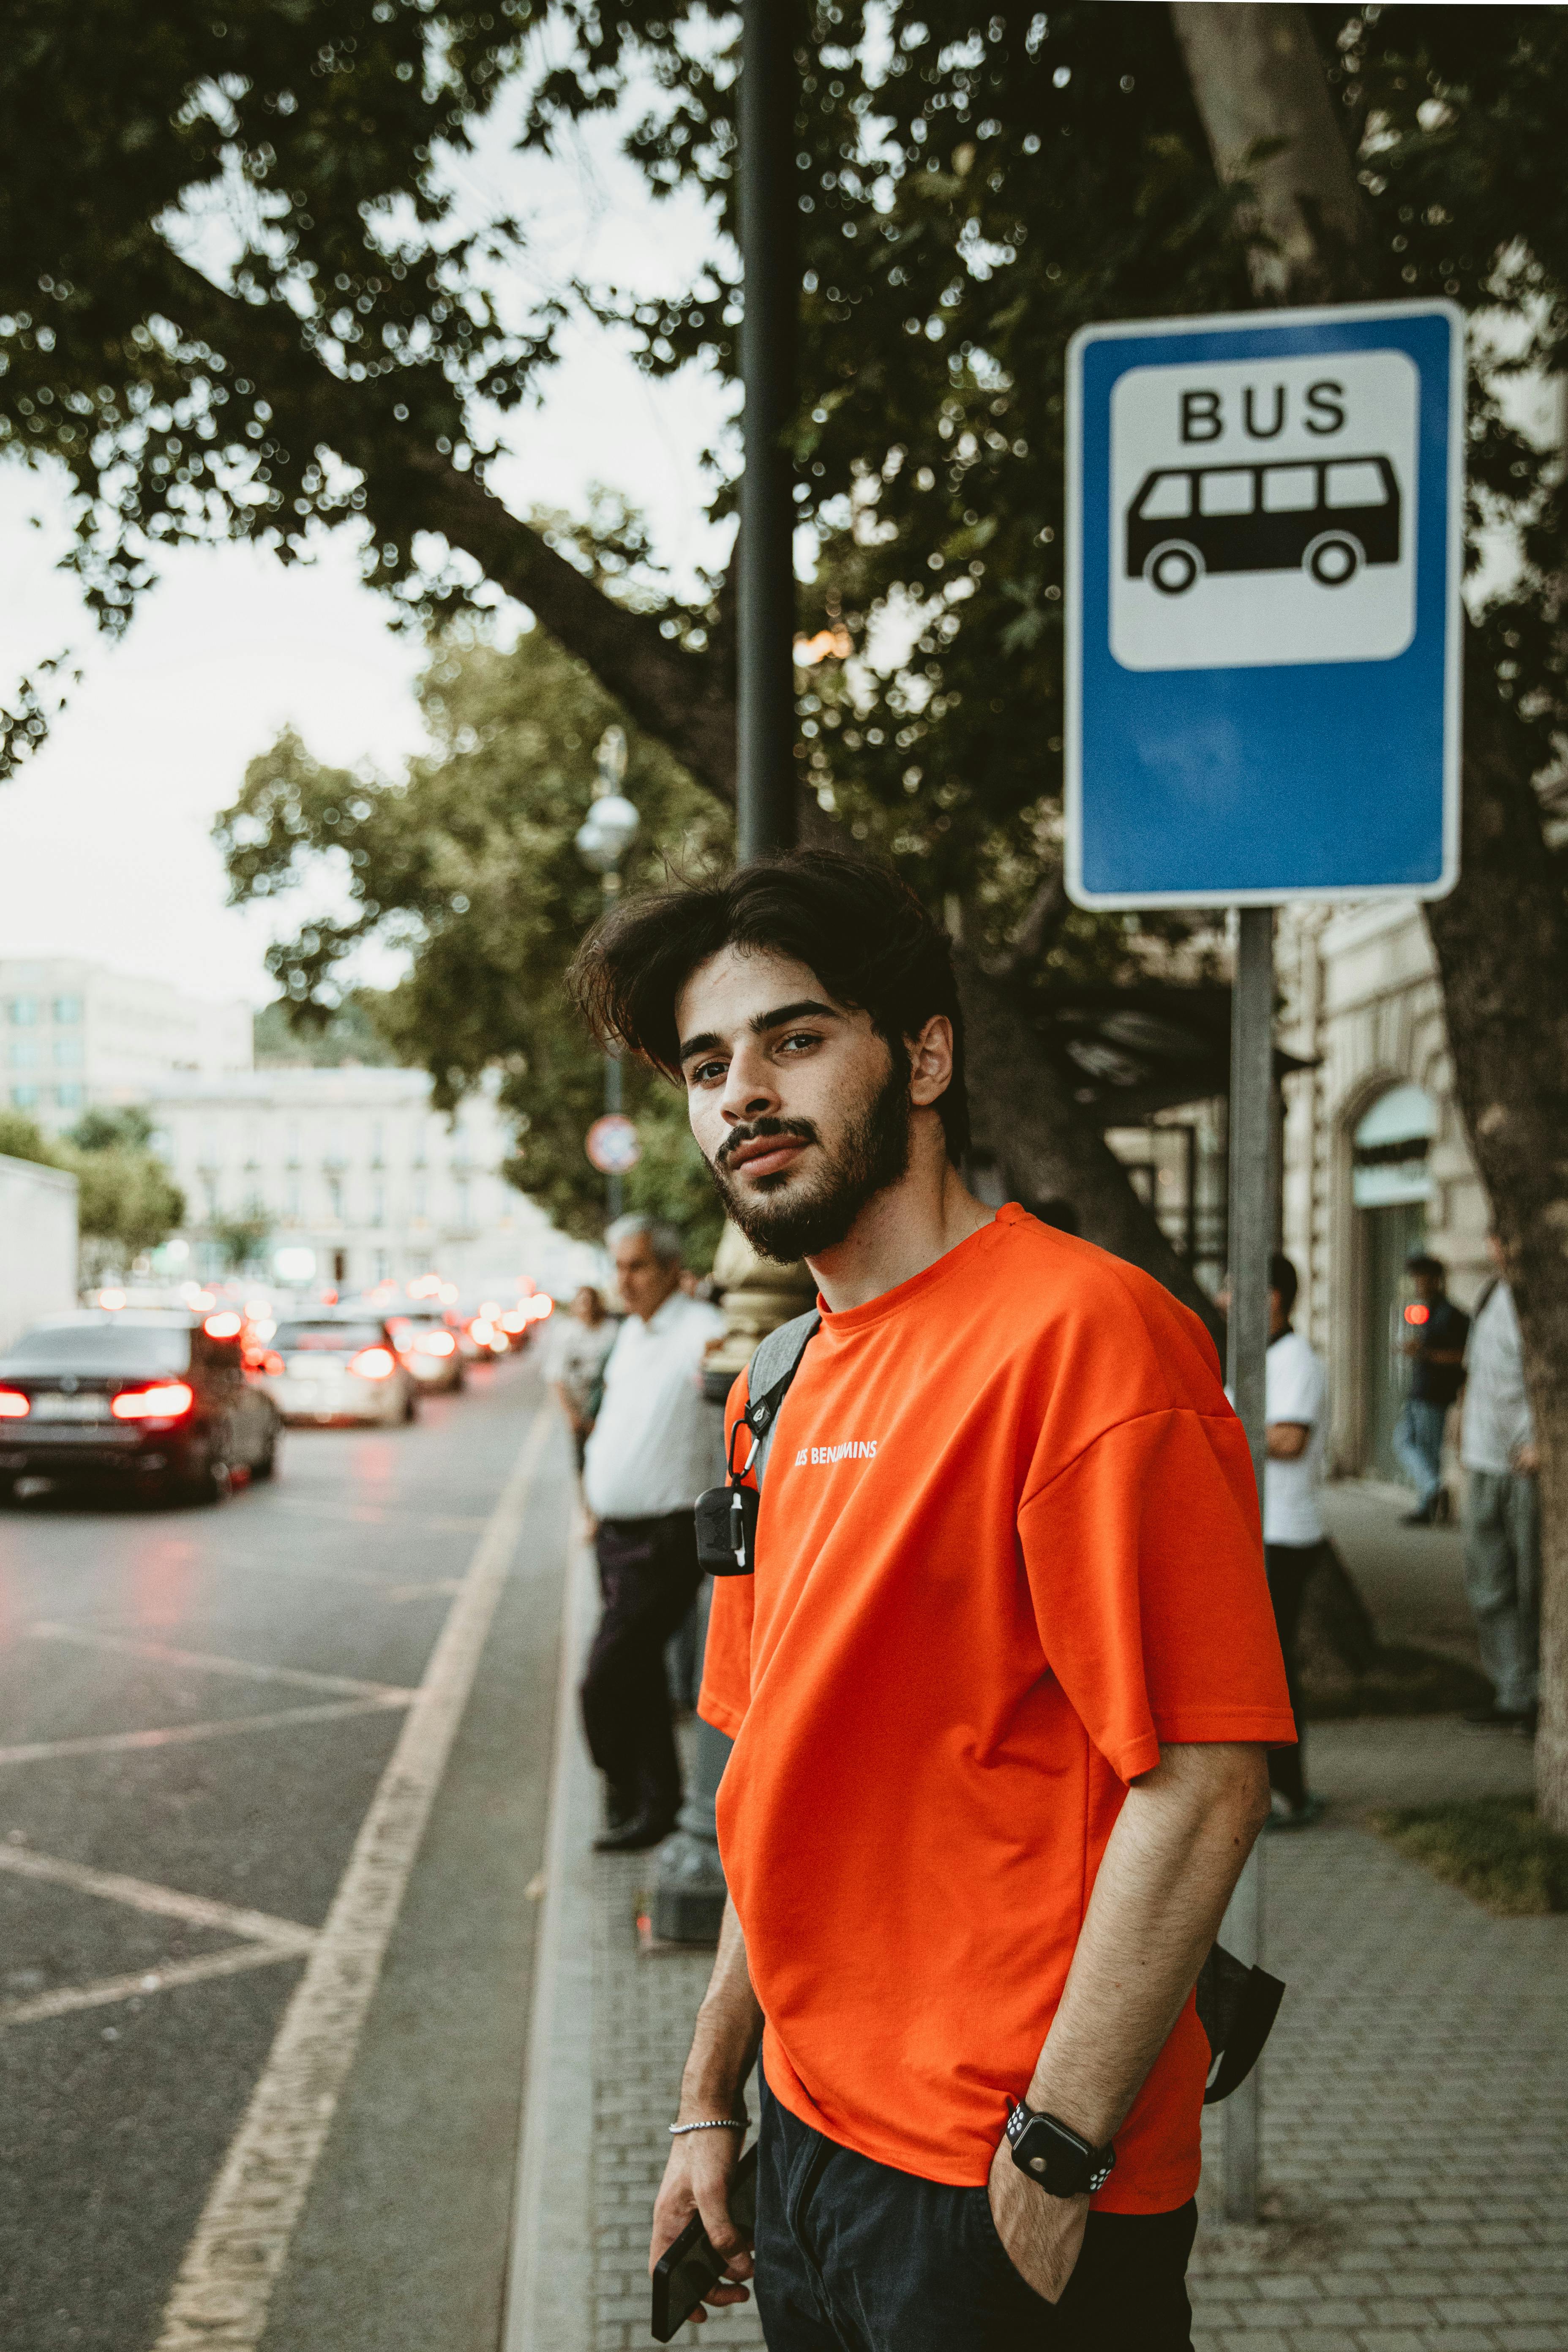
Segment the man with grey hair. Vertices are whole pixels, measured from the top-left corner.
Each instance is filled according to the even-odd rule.
[[[700,1380],[705,1349],[725,1328],[717,1308],[683,1295],[679,1287],[682,1256],[679,1234],[663,1221],[635,1213],[613,1223],[605,1236],[628,1314],[605,1365],[604,1399],[584,1454],[584,1493],[594,1521],[604,1610],[580,1691],[584,1725],[593,1759],[605,1778],[606,1830],[595,1842],[597,1851],[637,1852],[657,1844],[673,1830],[682,1794],[665,1664],[665,1644],[684,1621],[700,1582],[692,1508],[698,1493],[713,1482],[714,1427]]]

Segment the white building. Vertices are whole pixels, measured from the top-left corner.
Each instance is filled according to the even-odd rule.
[[[430,1108],[431,1079],[415,1069],[350,1066],[332,1068],[290,1067],[168,1082],[144,1097],[154,1121],[154,1143],[186,1197],[188,1239],[203,1275],[221,1271],[213,1230],[221,1223],[259,1218],[270,1226],[260,1256],[269,1262],[279,1248],[313,1252],[317,1279],[346,1292],[435,1270],[468,1289],[522,1272],[551,1289],[593,1275],[575,1271],[578,1247],[558,1234],[543,1213],[496,1172],[511,1148],[510,1131],[486,1093],[468,1097],[454,1122]]]
[[[0,959],[0,1098],[52,1133],[72,1124],[87,1108],[140,1105],[174,1076],[189,1074],[212,1078],[251,1069],[253,1063],[251,1007],[238,999],[221,1002],[195,997],[163,981],[121,973],[81,958]]]
[[[1283,1245],[1297,1265],[1303,1293],[1296,1321],[1323,1355],[1329,1368],[1333,1466],[1341,1474],[1396,1476],[1389,1439],[1401,1401],[1401,1362],[1393,1349],[1409,1292],[1403,1268],[1412,1250],[1426,1249],[1446,1263],[1455,1301],[1468,1309],[1487,1273],[1488,1202],[1467,1143],[1454,1091],[1439,980],[1419,907],[1405,901],[1286,909],[1279,924],[1277,966],[1283,1003],[1279,1042],[1313,1065],[1286,1081],[1282,1194]]]

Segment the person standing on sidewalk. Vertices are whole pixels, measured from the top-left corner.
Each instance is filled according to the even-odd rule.
[[[680,1292],[681,1243],[672,1225],[635,1213],[617,1220],[605,1234],[627,1314],[605,1365],[603,1402],[585,1449],[584,1491],[592,1516],[604,1608],[581,1686],[581,1703],[590,1752],[605,1780],[606,1831],[595,1841],[596,1851],[636,1852],[656,1845],[673,1831],[682,1795],[665,1658],[665,1644],[687,1618],[700,1581],[693,1515],[696,1495],[710,1482],[713,1436],[700,1381],[704,1350],[725,1328],[721,1313]]]
[[[579,1475],[583,1469],[586,1445],[602,1402],[605,1365],[617,1336],[617,1326],[606,1312],[597,1288],[588,1284],[579,1288],[551,1342],[550,1381],[572,1432]]]
[[[1502,1244],[1495,1233],[1489,1234],[1489,1250],[1500,1275],[1484,1294],[1471,1329],[1461,1435],[1461,1462],[1468,1474],[1464,1522],[1466,1591],[1475,1617],[1484,1668],[1495,1686],[1492,1706],[1466,1717],[1472,1725],[1507,1727],[1532,1737],[1537,1720],[1541,1550],[1538,1457],[1532,1415],[1524,1382],[1521,1339]]]
[[[1433,1525],[1444,1496],[1440,1474],[1446,1420],[1463,1386],[1465,1347],[1470,1321],[1447,1297],[1445,1266],[1436,1257],[1419,1253],[1406,1260],[1417,1299],[1405,1312],[1405,1334],[1399,1342],[1400,1351],[1413,1360],[1411,1384],[1393,1436],[1394,1451],[1417,1495],[1415,1507],[1404,1517],[1403,1525]]]
[[[1291,1327],[1299,1278],[1290,1258],[1278,1252],[1269,1258],[1270,1335],[1266,1361],[1266,1455],[1263,1513],[1267,1575],[1296,1727],[1296,1745],[1269,1750],[1268,1771],[1277,1801],[1269,1827],[1277,1831],[1308,1827],[1322,1816],[1323,1801],[1310,1794],[1306,1784],[1304,1717],[1298,1666],[1299,1627],[1306,1583],[1322,1558],[1326,1538],[1321,1499],[1324,1474],[1326,1385],[1322,1363],[1308,1341]]]
[[[754,1549],[755,1572],[715,1582],[700,1713],[735,1740],[718,1801],[730,1907],[684,2076],[649,2264],[697,2210],[730,2269],[710,2303],[742,2300],[753,2264],[727,2209],[744,2124],[741,2093],[763,2043],[755,2281],[772,2352],[1011,2352],[1036,2346],[1170,2352],[1190,2342],[1185,2287],[1208,2052],[1191,1990],[1268,1803],[1265,1748],[1295,1733],[1268,1595],[1251,1462],[1203,1325],[1143,1273],[1010,1205],[993,1213],[959,1179],[968,1138],[961,1015],[948,939],[889,869],[822,850],[746,866],[723,884],[621,901],[580,951],[573,982],[591,1024],[685,1083],[691,1125],[729,1214],[766,1256],[809,1261],[822,1315],[777,1420]]]

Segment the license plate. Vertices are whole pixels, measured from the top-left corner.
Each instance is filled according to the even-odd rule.
[[[342,1370],[342,1362],[331,1355],[308,1353],[291,1356],[288,1363],[289,1376],[293,1379],[311,1381],[336,1378]]]
[[[37,1421],[84,1423],[104,1421],[110,1418],[105,1399],[98,1395],[69,1395],[56,1393],[45,1393],[34,1397],[31,1417]]]

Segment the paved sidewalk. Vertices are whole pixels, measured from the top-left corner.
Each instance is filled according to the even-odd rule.
[[[1529,1788],[1530,1750],[1510,1736],[1469,1733],[1448,1718],[1315,1726],[1312,1776],[1331,1803],[1322,1829],[1267,1842],[1267,1959],[1291,1987],[1266,2061],[1264,2168],[1268,2221],[1255,2229],[1227,2228],[1205,2214],[1192,2270],[1197,2352],[1568,2352],[1568,1918],[1499,1921],[1359,1827],[1357,1816],[1376,1804]],[[544,1926],[562,1964],[543,1970],[531,2087],[536,2147],[524,2157],[520,2272],[505,2352],[620,2352],[647,2346],[647,2229],[686,2045],[710,1962],[706,1953],[641,1957],[634,1918],[653,1860],[585,1857],[595,1792],[569,1709],[559,1757],[556,1815],[576,1843],[558,1837]],[[710,2347],[763,2345],[751,2306],[679,2338]],[[576,1636],[581,1642],[586,1605],[580,1572]]]

